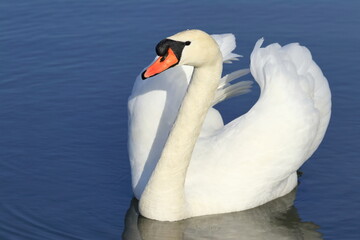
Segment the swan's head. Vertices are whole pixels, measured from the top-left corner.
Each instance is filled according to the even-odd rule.
[[[159,42],[156,47],[156,52],[158,56],[154,63],[147,68],[142,74],[142,78],[143,80],[156,75],[168,69],[177,65],[188,65],[196,67],[200,67],[211,63],[216,60],[221,59],[221,53],[215,40],[208,34],[200,30],[187,30],[169,37]]]

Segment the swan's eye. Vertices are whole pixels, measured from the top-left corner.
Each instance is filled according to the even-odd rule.
[[[160,62],[163,62],[166,58],[168,56],[168,52],[163,56],[161,57]]]
[[[191,42],[190,41],[186,41],[185,44],[187,46],[191,44]]]

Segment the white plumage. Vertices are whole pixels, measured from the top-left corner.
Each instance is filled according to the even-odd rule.
[[[214,108],[209,109],[193,150],[187,170],[183,189],[185,200],[185,214],[178,217],[171,217],[152,215],[147,217],[163,220],[175,220],[195,216],[244,210],[260,205],[290,192],[297,184],[296,170],[313,154],[323,138],[330,118],[331,108],[331,93],[326,79],[312,58],[308,49],[295,43],[282,47],[278,44],[273,44],[261,49],[263,41],[261,38],[256,44],[251,55],[251,73],[261,89],[260,97],[254,106],[245,114],[224,125],[220,113]],[[146,81],[137,78],[129,102],[129,152],[132,171],[132,180],[135,197],[140,198],[160,157],[179,110],[193,73],[193,67],[181,65],[170,69]],[[232,73],[218,80],[218,88],[210,106],[229,97],[248,92],[251,85],[248,81],[230,85],[230,81],[247,73],[246,69]],[[231,52],[235,47],[235,38],[231,33],[222,35],[213,35],[221,50],[223,62],[229,62],[240,56]],[[180,33],[170,38],[183,40]],[[241,106],[234,106],[234,112]],[[189,36],[189,30],[184,35]]]

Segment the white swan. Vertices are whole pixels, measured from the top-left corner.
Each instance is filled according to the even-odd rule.
[[[139,208],[141,214],[149,218],[164,221],[174,221],[196,216],[237,211],[252,208],[289,193],[297,184],[296,170],[309,158],[319,145],[325,133],[330,118],[331,108],[331,93],[326,79],[306,48],[294,43],[282,47],[276,43],[261,49],[262,39],[257,42],[251,56],[251,72],[261,89],[261,94],[256,104],[245,114],[224,126],[220,114],[212,107],[215,103],[228,97],[248,91],[249,86],[246,82],[231,86],[226,82],[244,74],[246,70],[236,72],[220,80],[222,71],[223,60],[228,61],[238,56],[230,52],[235,48],[233,35],[219,35],[212,37],[199,30],[188,30],[172,36],[160,42],[155,50],[159,56],[150,67],[143,72],[142,78],[149,78],[167,69],[172,68],[157,76],[144,81],[138,77],[129,100],[129,152],[132,171],[133,188],[136,197],[140,199]]]

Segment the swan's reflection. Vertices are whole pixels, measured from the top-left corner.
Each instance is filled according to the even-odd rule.
[[[287,195],[259,207],[245,211],[233,213],[206,216],[193,218],[175,222],[161,222],[145,218],[139,215],[137,209],[138,201],[134,199],[127,213],[125,223],[125,229],[123,235],[123,240],[168,240],[172,239],[176,240],[181,239],[219,239],[223,240],[232,239],[265,239],[269,240],[290,239],[304,239],[309,240],[322,239],[321,233],[317,232],[318,226],[310,222],[302,222],[293,204],[296,194],[295,190]]]

